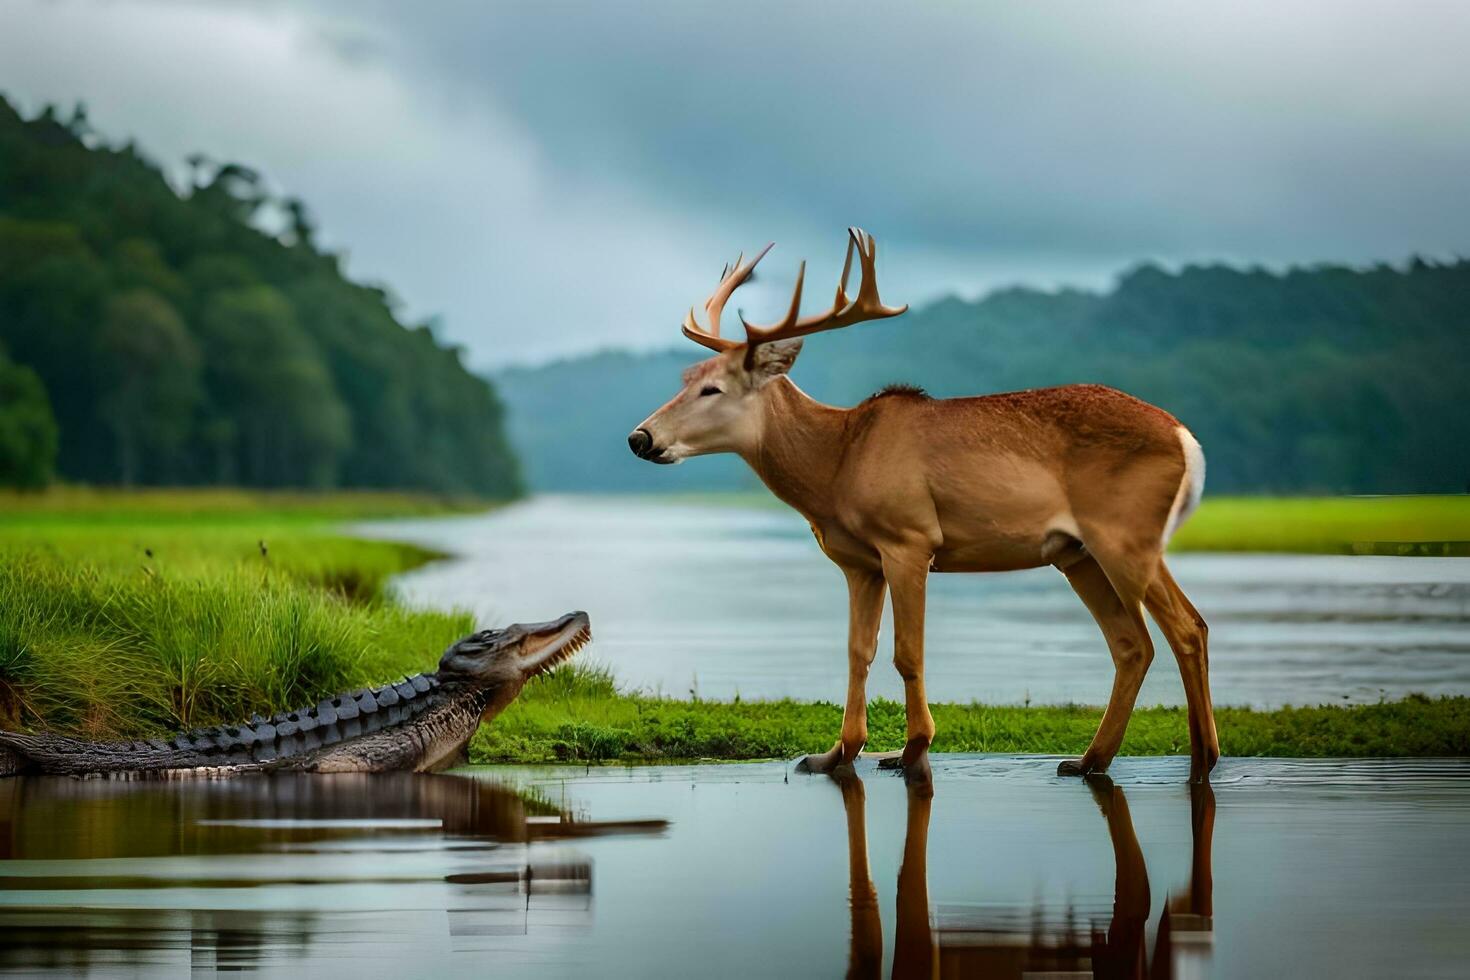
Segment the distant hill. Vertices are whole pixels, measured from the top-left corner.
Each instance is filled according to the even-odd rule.
[[[1126,274],[1108,294],[1005,289],[974,303],[949,298],[902,317],[809,338],[792,376],[809,394],[833,404],[853,404],[888,382],[918,383],[937,396],[955,396],[1086,381],[1111,384],[1172,411],[1196,433],[1206,449],[1211,492],[1366,492],[1465,491],[1470,467],[1470,261],[1436,265],[1415,259],[1404,268],[1319,266],[1280,273],[1220,266],[1188,267],[1174,274],[1146,264]],[[677,467],[654,467],[633,458],[624,444],[628,431],[676,390],[680,369],[707,353],[685,341],[667,352],[640,355],[606,352],[493,375],[508,401],[510,435],[534,489],[659,490],[754,486],[755,478],[734,458],[695,459]],[[679,311],[669,311],[672,336]]]
[[[346,280],[337,257],[316,247],[309,212],[300,200],[273,198],[257,172],[238,164],[191,158],[194,186],[180,195],[134,146],[110,147],[97,138],[80,109],[63,122],[50,109],[27,121],[0,97],[0,392],[14,391],[25,405],[0,404],[0,480],[25,485],[43,483],[52,466],[70,480],[105,483],[379,487],[509,496],[521,490],[518,466],[504,433],[501,404],[492,385],[463,368],[458,350],[438,343],[427,326],[404,326],[385,290]]]

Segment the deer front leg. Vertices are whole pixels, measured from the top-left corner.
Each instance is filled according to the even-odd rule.
[[[902,755],[897,764],[903,768],[906,780],[911,785],[927,789],[933,784],[927,753],[934,737],[935,727],[927,702],[923,677],[925,604],[930,555],[885,554],[883,560],[884,576],[891,591],[895,628],[895,666],[904,681],[907,739]]]
[[[844,569],[849,588],[848,687],[840,738],[836,745],[826,753],[806,757],[800,766],[806,771],[827,773],[854,762],[867,741],[866,685],[871,665],[875,655],[885,589],[884,578],[878,573],[860,569]]]

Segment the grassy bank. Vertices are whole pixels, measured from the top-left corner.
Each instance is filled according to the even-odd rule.
[[[1470,495],[1433,495],[1364,497],[1217,497],[1207,494],[1200,507],[1170,543],[1173,551],[1298,553],[1372,555],[1470,556]],[[781,508],[786,506],[764,490],[732,493],[695,493],[670,495],[681,502]]]
[[[407,611],[388,600],[383,591],[389,577],[438,556],[412,545],[356,540],[334,530],[337,521],[457,512],[485,503],[385,493],[279,494],[226,491],[154,491],[131,493],[64,490],[0,498],[0,725],[46,727],[98,738],[156,733],[294,707],[343,688],[425,669],[443,647],[472,628],[469,616]]]
[[[1181,551],[1276,552],[1346,554],[1375,554],[1470,555],[1470,495],[1330,498],[1207,498],[1174,539],[1174,549]]]
[[[460,511],[484,503],[384,494],[271,494],[196,491],[125,494],[61,491],[38,496],[0,497],[0,726],[54,729],[96,738],[152,735],[294,707],[349,687],[378,682],[429,667],[443,646],[475,627],[467,615],[405,610],[383,592],[387,578],[436,556],[412,546],[347,538],[336,527],[342,521]],[[627,761],[790,757],[830,746],[841,712],[836,705],[788,702],[682,702],[618,691],[611,677],[591,665],[573,665],[529,687],[518,703],[478,735],[471,750],[476,761]],[[1221,746],[1230,755],[1339,756],[1470,754],[1470,698],[1410,699],[1394,704],[1259,711],[1220,709]],[[935,705],[939,751],[1078,753],[1087,744],[1101,714],[1098,708]],[[1123,750],[1130,754],[1173,754],[1188,749],[1183,711],[1157,708],[1136,712]],[[897,749],[904,739],[901,706],[879,700],[870,707],[871,749]]]
[[[577,672],[563,671],[530,688],[493,725],[482,728],[472,745],[471,758],[477,762],[635,762],[706,759],[788,758],[830,748],[840,727],[841,708],[834,704],[794,702],[688,702],[619,693],[607,673],[585,668]],[[1454,756],[1470,755],[1470,697],[1431,699],[1414,696],[1399,702],[1345,707],[1330,706],[1259,711],[1239,708],[1217,708],[1217,725],[1225,755],[1296,757]],[[934,751],[1081,754],[1095,731],[1103,711],[1096,707],[1026,707],[938,704],[931,707],[938,731]],[[1124,755],[1167,755],[1188,753],[1188,732],[1184,709],[1155,707],[1134,712],[1122,750]],[[906,738],[902,704],[879,699],[869,704],[870,751],[900,750]]]

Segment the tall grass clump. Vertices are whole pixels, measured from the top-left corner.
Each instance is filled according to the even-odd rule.
[[[91,737],[132,736],[236,720],[305,704],[327,693],[432,667],[441,649],[472,628],[469,616],[405,610],[380,599],[367,601],[326,590],[275,568],[231,564],[204,576],[171,576],[145,565],[125,574],[36,554],[9,554],[0,569],[0,691],[5,724],[62,729]]]

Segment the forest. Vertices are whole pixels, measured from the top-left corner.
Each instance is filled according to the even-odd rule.
[[[321,247],[306,203],[274,194],[261,174],[246,166],[193,155],[186,187],[177,188],[131,143],[110,147],[91,127],[81,106],[64,118],[49,108],[28,121],[0,97],[0,486],[39,487],[54,479],[91,484],[394,488],[507,497],[533,490],[660,490],[752,487],[755,479],[736,459],[703,459],[673,470],[643,465],[625,450],[626,432],[676,389],[679,371],[704,353],[686,342],[652,353],[606,351],[477,378],[426,324],[405,324],[388,289],[346,279],[341,256]],[[852,405],[887,383],[911,383],[941,397],[1086,381],[1110,384],[1163,406],[1184,421],[1206,446],[1211,491],[1255,493],[1460,492],[1470,483],[1470,261],[1413,258],[1399,266],[1291,268],[1138,265],[1107,291],[1003,289],[976,300],[942,299],[895,320],[810,338],[792,377],[817,399]]]
[[[50,107],[28,120],[0,97],[0,485],[42,487],[54,478],[94,484],[397,488],[501,498],[521,492],[519,468],[505,436],[502,405],[492,384],[466,370],[459,350],[437,341],[430,325],[401,323],[396,302],[385,288],[346,279],[341,256],[318,247],[312,215],[302,200],[273,194],[261,173],[241,164],[191,156],[189,186],[177,190],[132,142],[110,147],[92,128],[81,105],[64,120]]]
[[[791,375],[816,399],[850,406],[890,382],[920,385],[934,396],[961,396],[1077,382],[1107,383],[1162,406],[1191,428],[1206,448],[1209,491],[1253,494],[1463,492],[1470,474],[1470,262],[1412,259],[1403,265],[1360,268],[1326,265],[1277,271],[1220,265],[1188,266],[1174,272],[1146,263],[1124,273],[1109,292],[1007,288],[974,301],[946,298],[896,319],[809,337]],[[613,490],[747,488],[756,480],[738,459],[696,459],[679,467],[650,467],[631,456],[623,444],[630,429],[677,390],[680,370],[708,353],[684,341],[672,347],[681,310],[669,310],[671,350],[651,353],[605,352],[494,375],[510,409],[509,426],[532,488],[547,490],[599,488]],[[895,283],[885,283],[885,300],[902,301]]]

